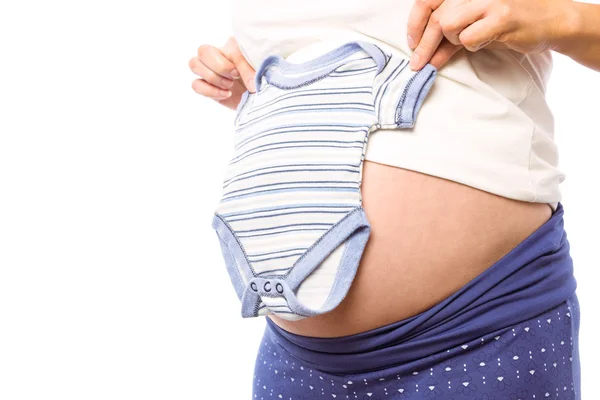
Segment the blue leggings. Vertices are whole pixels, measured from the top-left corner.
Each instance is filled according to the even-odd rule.
[[[269,318],[256,361],[253,388],[253,400],[347,399],[363,400],[407,399],[472,400],[581,399],[578,343],[579,307],[575,291],[576,286],[569,246],[563,226],[563,207],[559,204],[551,219],[505,256],[453,295],[424,312],[393,324],[355,335],[336,338],[316,338],[292,334],[277,326]]]

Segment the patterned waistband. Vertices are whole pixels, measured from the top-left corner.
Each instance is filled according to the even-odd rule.
[[[267,319],[272,339],[308,366],[335,374],[348,374],[379,370],[423,359],[491,333],[502,330],[534,317],[563,303],[574,294],[576,287],[569,244],[564,228],[563,207],[561,203],[548,221],[502,258],[458,291],[435,306],[419,314],[401,321],[363,333],[337,338],[319,338],[297,335],[286,331]]]

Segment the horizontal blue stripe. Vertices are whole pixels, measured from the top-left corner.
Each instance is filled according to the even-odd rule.
[[[316,207],[321,208],[346,208],[350,209],[356,207],[356,204],[328,204],[297,204],[281,206],[255,208],[255,209],[219,214],[223,217],[228,217],[246,215],[257,213],[275,211],[288,209],[305,208],[312,208]]]
[[[271,230],[291,227],[304,226],[332,226],[335,224],[333,223],[318,223],[314,222],[316,223],[303,223],[289,224],[274,226],[266,228],[261,228],[245,230],[236,230],[237,233],[244,233],[255,232]]]
[[[277,165],[258,168],[238,174],[224,181],[224,187],[237,180],[246,179],[246,174],[269,169],[279,168],[302,167],[340,167],[339,169],[327,168],[319,168],[313,170],[333,171],[338,170],[348,172],[360,172],[359,165],[345,164],[331,164],[315,163],[313,164],[283,164]],[[257,176],[261,174],[265,174],[292,171],[310,171],[313,169],[301,169],[289,169],[274,171],[270,171],[248,176],[250,177]],[[350,167],[354,169],[342,168],[344,167]]]
[[[252,197],[260,193],[271,193],[288,192],[303,191],[307,192],[316,191],[346,192],[357,192],[361,189],[358,188],[346,187],[305,187],[301,188],[279,189],[268,190],[264,191],[251,193],[247,194],[233,196],[221,199],[221,202],[225,202],[230,201],[233,199],[239,199],[243,198]]]
[[[256,276],[259,277],[280,277],[285,276],[288,272],[290,268],[281,268],[283,269],[275,270],[266,270],[265,272],[266,276],[262,274],[264,273],[256,272]]]
[[[325,112],[334,114],[337,113],[351,112],[355,113],[358,112],[370,115],[374,117],[374,110],[366,110],[359,108],[341,107],[337,107],[339,108],[319,109],[310,108],[306,109],[287,111],[281,111],[276,113],[265,115],[255,118],[250,121],[238,124],[238,128],[248,127],[255,124],[259,122],[264,122],[264,120],[275,117],[281,114],[297,114],[308,113]]]
[[[329,229],[323,229],[319,228],[311,229],[306,228],[304,229],[294,229],[278,232],[261,234],[247,235],[238,235],[239,238],[251,238],[263,236],[270,236],[285,233],[297,232],[304,231],[326,231]]]
[[[282,307],[287,309],[288,311],[289,309],[290,308],[286,305],[272,305],[267,308],[283,308]],[[259,311],[261,309],[263,309],[268,307],[265,305],[263,305],[259,307]],[[280,312],[292,313],[290,312],[289,312],[277,310],[278,314]]]
[[[279,164],[262,167],[247,171],[242,172],[224,181],[226,183],[230,181],[246,174],[255,172],[260,171],[277,168],[302,167],[349,167],[357,169],[360,166],[352,164],[325,163],[302,163],[298,164]]]
[[[263,215],[252,217],[241,218],[235,219],[228,219],[228,222],[234,222],[247,220],[260,219],[265,218],[276,217],[285,215],[300,214],[345,214],[350,211],[309,211],[303,210],[301,211],[295,211],[284,213],[273,214]]]
[[[244,142],[253,138],[261,134],[265,134],[274,132],[289,131],[300,131],[304,130],[309,131],[320,131],[327,132],[340,131],[342,132],[347,131],[346,128],[356,128],[359,130],[364,130],[368,128],[367,124],[363,123],[357,124],[346,124],[340,123],[330,124],[318,122],[305,122],[301,123],[299,122],[287,125],[280,125],[274,128],[266,129],[262,129],[240,141],[236,145],[236,147],[245,143]],[[245,128],[238,128],[236,131],[236,136],[240,137],[245,135],[245,131],[252,129],[247,127]],[[357,129],[350,129],[349,131],[353,132]],[[316,129],[307,129],[309,128],[318,128]]]
[[[349,149],[353,148],[362,149],[364,148],[364,142],[357,142],[361,144],[349,146],[333,145],[306,145],[286,146],[276,147],[260,150],[247,155],[234,161],[233,160],[229,162],[229,166],[243,160],[244,159],[253,155],[258,154],[264,152],[276,150],[281,149],[306,148],[311,148],[315,147],[320,148],[344,148]]]
[[[282,185],[312,184],[355,184],[359,185],[357,181],[346,181],[326,180],[318,181],[285,181],[265,184],[259,185],[253,185],[249,187],[230,191],[224,193],[224,197],[228,197],[230,194],[242,192],[259,188],[270,187]]]
[[[308,247],[305,247],[301,248],[296,248],[281,250],[263,253],[247,254],[249,258],[265,256],[275,254],[292,251],[303,251],[308,249]]]
[[[325,110],[332,112],[336,112],[345,109],[369,111],[374,111],[374,105],[369,103],[353,102],[342,102],[336,103],[304,103],[274,108],[267,112],[259,116],[252,118],[238,126],[243,126],[249,123],[251,123],[262,118],[266,118],[283,113],[294,112],[298,110],[308,110],[312,111]],[[359,108],[361,106],[366,108]],[[358,107],[351,107],[356,106]]]
[[[377,70],[377,66],[371,66],[373,67],[368,67],[357,69],[346,70],[340,71],[333,71],[330,75],[330,77],[351,76],[364,74],[365,72],[369,72]]]
[[[263,131],[249,137],[238,143],[235,147],[236,150],[239,150],[247,144],[260,139],[270,136],[286,134],[297,134],[318,132],[324,135],[332,135],[348,133],[361,133],[365,136],[368,132],[369,128],[365,125],[360,125],[360,127],[356,129],[340,129],[336,130],[322,129],[304,129],[300,128],[292,129],[277,129],[277,132],[271,132],[274,130]]]
[[[288,267],[284,268],[279,268],[275,269],[267,270],[257,273],[258,276],[263,276],[261,275],[277,272],[285,272],[289,271],[292,267]]]
[[[284,311],[276,310],[276,313],[279,314],[296,314],[296,313],[289,311]]]
[[[294,253],[292,254],[279,256],[262,259],[254,260],[250,260],[254,263],[256,263],[278,259],[293,257],[302,255],[305,252],[300,252],[298,253]]]
[[[285,144],[298,143],[331,143],[350,144],[354,143],[355,144],[364,144],[364,140],[345,141],[341,140],[289,140],[287,141],[275,141],[254,147],[249,149],[235,157],[232,158],[232,161],[242,158],[249,153],[258,149],[273,146]]]
[[[372,65],[366,67],[360,68],[344,69],[340,69],[341,67],[336,70],[333,71],[332,74],[340,74],[350,72],[370,71],[378,68],[377,67],[376,65]],[[358,64],[358,60],[353,60],[353,64]],[[343,67],[348,67],[352,63],[348,63]]]
[[[373,104],[368,103],[356,102],[347,102],[341,101],[343,102],[331,103],[315,103],[313,102],[297,104],[275,108],[272,109],[271,112],[275,112],[292,109],[303,107],[315,107],[310,109],[313,110],[318,109],[317,107],[325,107],[334,106],[336,111],[339,108],[336,106],[346,106],[348,109],[348,106],[363,106],[369,109],[374,109]],[[269,113],[263,114],[264,116],[269,115]]]
[[[330,124],[318,122],[300,122],[287,125],[282,125],[272,128],[260,131],[260,133],[264,133],[281,130],[283,129],[290,130],[301,128],[315,128],[313,127],[322,128],[361,128],[363,129],[367,126],[363,123],[348,124],[340,123]],[[240,128],[235,131],[239,134],[238,135],[250,128]]]
[[[372,88],[367,86],[363,86],[361,87],[346,87],[324,88],[304,90],[295,91],[291,93],[287,93],[276,97],[263,104],[255,107],[246,114],[249,115],[267,107],[275,103],[283,101],[289,98],[296,98],[310,96],[319,97],[319,96],[342,95],[348,95],[363,94],[372,95]],[[360,90],[362,89],[369,89],[367,90]]]
[[[258,176],[268,175],[273,174],[296,173],[301,172],[347,172],[360,174],[360,171],[351,170],[347,169],[292,169],[290,170],[275,171],[265,172],[237,179],[223,186],[223,190],[224,189],[231,184],[244,180],[254,178]]]

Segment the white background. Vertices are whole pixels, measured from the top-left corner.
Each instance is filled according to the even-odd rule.
[[[223,45],[230,31],[230,10],[227,2],[108,0],[97,2],[55,1],[5,1],[0,8],[0,399],[128,399],[250,399],[254,358],[265,320],[239,318],[239,304],[224,267],[217,239],[210,225],[213,210],[219,199],[224,168],[232,152],[231,130],[232,112],[192,92],[188,61],[201,43]],[[600,217],[597,206],[600,143],[599,112],[600,75],[555,53],[555,65],[548,98],[555,113],[561,166],[568,176],[563,185],[566,224],[575,263],[582,309],[581,342],[584,400],[595,399],[600,357],[596,303],[600,298],[597,279]]]

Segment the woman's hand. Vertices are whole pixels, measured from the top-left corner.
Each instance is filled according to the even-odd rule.
[[[201,78],[193,81],[192,86],[193,90],[202,95],[212,99],[227,107],[235,110],[240,102],[242,94],[247,90],[251,92],[255,91],[254,79],[255,71],[246,60],[241,52],[237,43],[234,38],[230,38],[224,47],[218,48],[208,45],[202,45],[198,50],[198,55],[189,61],[190,69]]]
[[[445,63],[462,47],[474,52],[484,47],[492,49],[512,49],[522,53],[538,53],[553,48],[557,40],[563,37],[568,30],[572,15],[571,0],[416,0],[410,15],[408,25],[408,44],[414,51],[410,65],[413,70],[419,70],[429,61],[438,68]]]

